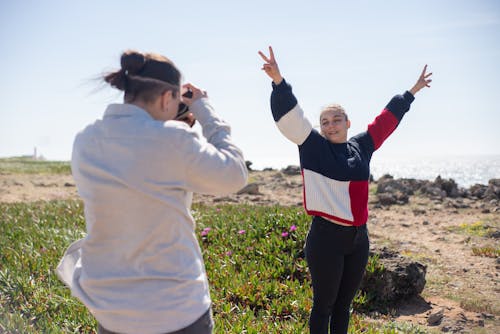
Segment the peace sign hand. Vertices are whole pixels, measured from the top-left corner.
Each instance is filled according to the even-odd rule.
[[[425,87],[430,87],[430,83],[432,82],[432,79],[428,78],[432,75],[432,72],[427,74],[426,73],[427,69],[427,65],[425,65],[421,74],[417,81],[410,91],[414,96],[420,90]]]
[[[258,52],[261,57],[265,62],[262,68],[266,73],[273,81],[276,85],[279,85],[283,79],[283,78],[280,73],[277,62],[276,61],[274,55],[273,50],[271,46],[269,46],[269,51],[270,55],[269,58],[263,53],[259,50]]]

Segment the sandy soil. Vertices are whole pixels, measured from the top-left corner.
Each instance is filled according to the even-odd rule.
[[[394,315],[374,317],[374,321],[386,321],[387,317],[399,321],[406,321],[425,326],[429,331],[461,333],[500,333],[500,258],[475,256],[472,251],[473,247],[488,247],[499,248],[500,212],[493,204],[480,201],[465,200],[461,202],[468,208],[459,208],[450,200],[436,201],[427,198],[412,196],[408,205],[384,207],[377,206],[375,196],[370,195],[370,219],[368,223],[372,244],[389,246],[427,266],[427,284],[421,296],[409,301],[401,301]],[[258,205],[281,205],[302,206],[302,181],[300,175],[289,176],[277,171],[251,172],[249,181],[252,185],[248,193],[219,197],[195,194],[194,201],[208,204],[227,203],[252,203]],[[74,198],[78,197],[72,176],[58,175],[27,175],[5,174],[0,176],[0,202],[22,202]],[[471,224],[479,221],[490,226],[495,232],[496,237],[481,237],[458,232],[460,224]]]

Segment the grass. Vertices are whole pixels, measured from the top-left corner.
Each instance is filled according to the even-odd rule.
[[[472,249],[472,253],[476,256],[478,256],[496,258],[500,257],[500,247],[486,246],[482,246],[484,247],[473,247]]]
[[[310,280],[302,250],[310,219],[298,208],[248,206],[242,205],[198,206],[193,206],[193,214],[198,222],[196,231],[202,248],[210,283],[216,327],[215,333],[306,333],[311,301]],[[0,204],[0,333],[95,333],[96,322],[83,305],[71,296],[69,291],[56,277],[54,269],[67,246],[73,241],[84,236],[85,226],[81,201],[70,201]],[[425,333],[421,328],[405,323],[376,323],[354,310],[349,333]],[[375,258],[369,265],[369,270],[378,271]]]
[[[449,229],[469,236],[482,238],[495,239],[492,236],[498,233],[498,222],[493,220],[489,221],[478,221],[471,223],[463,223],[456,227]],[[472,254],[476,256],[496,258],[500,257],[500,247],[496,241],[495,245],[488,245],[476,246],[471,248]]]
[[[457,228],[453,228],[455,229],[459,232],[470,236],[474,236],[483,237],[487,236],[492,232],[492,228],[484,222],[482,221],[475,221],[477,222],[469,223],[464,223],[460,224]]]
[[[0,158],[0,174],[71,174],[70,164],[69,162],[61,161],[49,161],[35,160],[29,157],[14,157],[10,158]]]

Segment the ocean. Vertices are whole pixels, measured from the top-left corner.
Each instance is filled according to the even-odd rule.
[[[500,178],[500,155],[483,155],[428,157],[380,157],[375,154],[372,159],[371,164],[371,172],[376,180],[385,174],[389,174],[396,178],[412,178],[424,180],[434,180],[439,174],[442,178],[449,179],[454,179],[457,184],[461,187],[467,188],[475,184],[482,184],[487,185],[489,180],[495,178]]]

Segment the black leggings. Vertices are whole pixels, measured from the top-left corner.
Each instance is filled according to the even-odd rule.
[[[330,333],[347,333],[350,313],[350,305],[361,282],[368,258],[369,250],[369,240],[366,225],[358,227],[338,225],[315,215],[306,240],[305,253],[312,279],[313,295],[313,305],[310,317],[309,326],[311,334],[326,334],[330,327]]]

